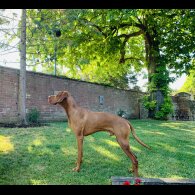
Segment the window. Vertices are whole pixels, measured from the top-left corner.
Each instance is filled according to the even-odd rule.
[[[104,104],[104,96],[99,96],[99,104],[102,105]]]

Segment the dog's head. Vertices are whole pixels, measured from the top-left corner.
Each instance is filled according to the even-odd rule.
[[[58,103],[62,103],[65,99],[67,99],[69,95],[70,95],[68,91],[60,91],[56,94],[58,95],[54,95],[48,96],[48,103],[55,105]]]

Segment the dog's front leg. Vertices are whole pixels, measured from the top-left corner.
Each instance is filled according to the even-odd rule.
[[[76,139],[77,137],[78,151],[77,166],[72,170],[75,171],[79,172],[80,171],[81,161],[82,163],[83,149],[83,136],[77,136]]]

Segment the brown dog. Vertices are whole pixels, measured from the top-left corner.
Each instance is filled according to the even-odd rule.
[[[117,141],[127,156],[131,159],[132,163],[132,168],[135,176],[138,177],[138,162],[136,157],[130,149],[129,142],[129,135],[131,130],[134,137],[139,143],[145,147],[150,148],[140,140],[136,135],[134,129],[130,123],[125,119],[115,115],[109,113],[99,112],[93,112],[78,106],[71,95],[68,91],[60,91],[57,95],[53,95],[48,97],[48,102],[54,105],[58,104],[62,106],[67,114],[69,126],[74,132],[76,136],[78,145],[78,153],[77,166],[72,170],[79,171],[81,165],[83,153],[82,149],[83,147],[83,137],[89,135],[98,131],[106,131],[110,133],[110,135],[115,135]]]

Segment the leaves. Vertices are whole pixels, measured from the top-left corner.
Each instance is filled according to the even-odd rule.
[[[128,75],[131,71],[133,66],[135,71],[139,72],[144,68],[151,69],[148,54],[147,44],[151,45],[148,48],[154,57],[158,66],[167,67],[161,73],[164,71],[162,78],[156,79],[161,85],[165,81],[167,85],[171,80],[168,73],[173,72],[179,75],[192,69],[191,62],[194,57],[194,50],[195,40],[194,36],[195,28],[195,11],[191,9],[102,9],[90,9],[38,10],[34,9],[27,12],[28,17],[27,36],[27,57],[31,65],[35,62],[31,59],[39,60],[42,66],[43,72],[52,73],[54,68],[53,64],[55,49],[57,47],[56,55],[57,59],[57,68],[60,74],[64,74],[69,77],[101,83],[105,83],[117,87],[128,88]],[[55,33],[58,29],[62,35],[56,38]],[[136,36],[129,36],[140,31]],[[148,42],[145,41],[147,36]],[[63,72],[64,68],[67,71]],[[152,86],[156,87],[153,83]]]
[[[195,69],[192,69],[190,72],[190,73],[186,80],[184,84],[179,91],[180,92],[186,92],[191,94],[195,94]]]

